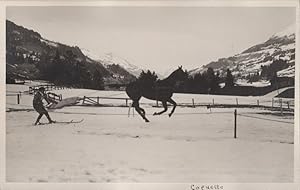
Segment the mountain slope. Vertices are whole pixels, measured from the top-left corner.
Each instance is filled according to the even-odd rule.
[[[227,69],[230,69],[234,75],[238,78],[245,78],[252,74],[262,73],[263,69],[268,67],[273,63],[279,60],[285,63],[285,64],[277,73],[278,76],[284,76],[295,77],[295,29],[296,31],[295,23],[284,30],[273,35],[266,41],[262,43],[258,44],[247,49],[239,54],[226,58],[221,58],[218,60],[210,63],[199,68],[194,69],[189,72],[191,75],[195,75],[197,73],[205,71],[207,68],[212,67],[214,70],[219,71],[221,76],[225,75]]]
[[[6,38],[7,42],[6,45],[7,65],[11,68],[15,68],[22,72],[27,77],[31,78],[39,77],[39,75],[35,75],[22,69],[22,65],[27,65],[32,67],[36,67],[38,71],[38,67],[42,64],[47,64],[47,60],[44,58],[52,59],[56,53],[60,53],[61,59],[66,59],[66,52],[69,51],[73,53],[77,61],[84,61],[88,62],[89,66],[92,65],[96,66],[101,72],[102,76],[109,76],[109,72],[101,65],[86,58],[81,51],[79,47],[73,47],[44,39],[40,34],[36,32],[17,25],[12,22],[7,20],[6,23]]]
[[[45,79],[51,75],[49,67],[53,65],[55,61],[58,63],[55,71],[59,72],[65,68],[66,75],[65,78],[78,78],[82,81],[103,79],[105,84],[125,84],[135,79],[136,78],[127,72],[122,70],[123,77],[119,77],[116,73],[118,69],[114,67],[111,69],[106,68],[103,64],[88,57],[83,53],[79,47],[73,47],[63,44],[45,39],[37,32],[25,28],[7,20],[6,23],[6,41],[7,39],[6,48],[6,72],[8,78],[37,79]],[[82,73],[83,71],[87,74]]]

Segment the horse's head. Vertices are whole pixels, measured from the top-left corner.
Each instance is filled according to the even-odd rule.
[[[177,81],[184,81],[188,78],[188,74],[182,69],[182,66],[179,66],[178,69],[171,73],[170,77]]]

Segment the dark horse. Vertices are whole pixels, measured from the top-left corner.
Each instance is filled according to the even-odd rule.
[[[178,69],[173,72],[165,79],[155,82],[151,85],[145,85],[143,82],[138,80],[129,84],[126,88],[126,92],[128,96],[132,99],[133,102],[132,105],[142,118],[147,122],[149,122],[149,121],[146,117],[145,110],[139,106],[139,100],[143,97],[153,100],[161,101],[164,108],[164,110],[160,112],[156,112],[152,115],[159,115],[167,111],[167,102],[171,103],[173,106],[173,108],[169,115],[170,118],[174,112],[177,105],[175,101],[171,98],[174,92],[174,87],[176,83],[180,81],[184,81],[187,77],[187,74],[182,70],[182,66],[181,65]]]

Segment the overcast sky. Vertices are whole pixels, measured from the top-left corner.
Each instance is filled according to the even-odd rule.
[[[255,7],[249,8],[229,7],[225,8],[199,7],[7,7],[7,18],[17,24],[34,30],[40,33],[46,39],[84,48],[100,55],[107,53],[111,53],[124,58],[136,65],[163,73],[168,70],[176,68],[180,65],[187,69],[192,69],[220,58],[237,54],[255,44],[266,41],[271,35],[284,29],[295,22],[296,17],[294,8],[281,8],[277,7],[269,8],[259,8]]]

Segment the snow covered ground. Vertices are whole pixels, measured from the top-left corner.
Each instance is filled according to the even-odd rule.
[[[233,114],[234,108],[212,108],[211,112],[207,107],[177,107],[174,115],[170,119],[167,114],[159,116],[151,116],[154,112],[163,109],[150,106],[155,102],[142,99],[143,106],[151,123],[145,123],[132,109],[128,118],[128,107],[94,107],[74,106],[50,111],[52,119],[59,121],[67,121],[85,119],[81,124],[57,124],[37,126],[32,125],[38,114],[31,108],[32,96],[22,94],[21,105],[16,105],[16,96],[7,96],[7,109],[12,108],[20,110],[6,112],[6,178],[8,182],[178,182],[277,182],[293,182],[293,115],[281,115],[267,110],[257,109],[238,109],[238,139],[233,139]],[[256,99],[252,97],[214,96],[208,95],[175,94],[173,99],[178,102],[189,102],[192,98],[199,103],[210,101],[221,102],[235,102],[236,98],[245,103],[255,103]],[[126,97],[125,92],[113,91],[97,91],[81,89],[67,89],[54,91],[63,94],[63,98],[87,95],[91,96]],[[7,92],[27,90],[23,85],[7,85]],[[46,122],[45,117],[42,122]]]
[[[244,80],[240,79],[236,81],[236,84],[242,86],[248,86],[259,87],[263,87],[270,86],[271,85],[270,81],[264,80],[259,81],[250,83],[249,84],[248,80]]]

